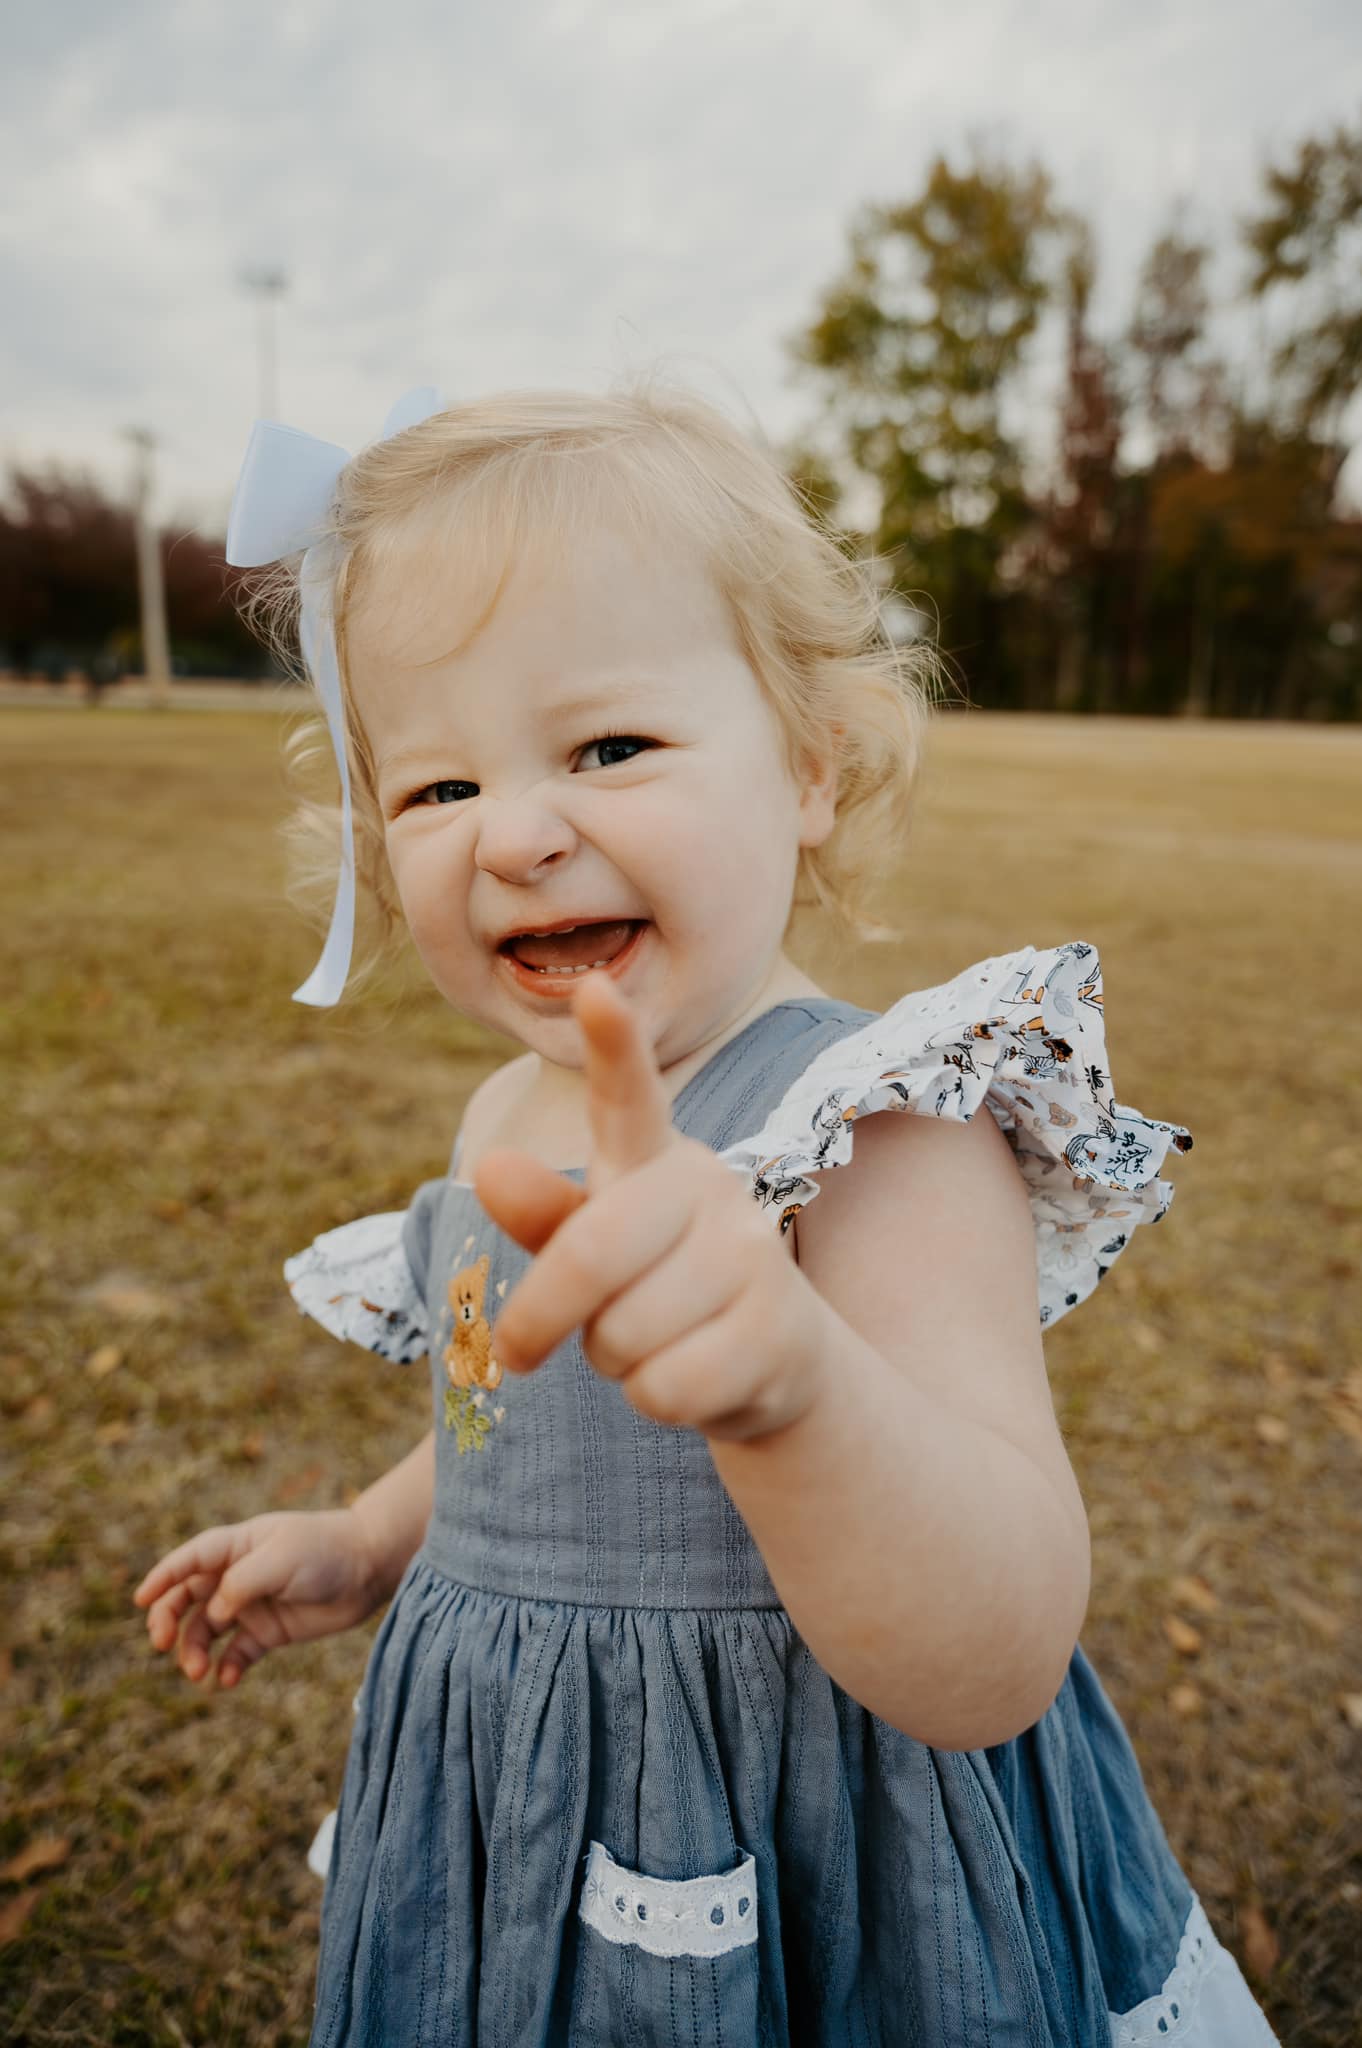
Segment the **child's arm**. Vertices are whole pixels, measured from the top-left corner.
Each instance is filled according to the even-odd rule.
[[[1022,1183],[1002,1134],[986,1110],[968,1124],[880,1114],[858,1128],[855,1168],[824,1175],[819,1196],[797,1218],[799,1268],[813,1290],[820,1356],[812,1401],[790,1425],[767,1434],[709,1442],[715,1465],[752,1531],[794,1620],[817,1657],[855,1698],[916,1738],[941,1749],[972,1749],[1007,1740],[1040,1718],[1060,1689],[1087,1609],[1091,1564],[1086,1513],[1051,1404],[1035,1305],[1034,1233]]]
[[[435,1436],[432,1428],[410,1454],[370,1486],[350,1506],[364,1533],[372,1566],[373,1606],[389,1600],[425,1535],[432,1508],[435,1467]]]
[[[1006,1741],[1037,1720],[1060,1690],[1086,1607],[1090,1571],[1086,1515],[1053,1415],[1040,1347],[1033,1231],[1017,1166],[989,1113],[962,1127],[905,1115],[866,1119],[852,1172],[830,1174],[800,1238],[803,1271],[716,1155],[677,1133],[639,1023],[604,977],[585,976],[573,999],[584,1034],[594,1148],[586,1191],[517,1153],[484,1154],[476,1178],[485,1209],[539,1255],[497,1319],[498,1355],[507,1370],[529,1370],[580,1324],[587,1356],[646,1416],[702,1430],[795,1622],[826,1669],[865,1706],[935,1748],[969,1749]]]
[[[434,1431],[348,1508],[311,1513],[273,1513],[203,1531],[159,1561],[135,1590],[134,1601],[147,1609],[147,1627],[154,1649],[175,1652],[181,1670],[194,1682],[211,1675],[213,1639],[228,1636],[217,1669],[218,1684],[229,1689],[272,1648],[341,1631],[360,1622],[390,1597],[423,1537],[431,1509],[434,1468]]]

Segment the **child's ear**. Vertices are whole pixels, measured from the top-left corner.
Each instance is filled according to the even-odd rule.
[[[840,761],[840,740],[843,727],[831,728],[824,746],[816,750],[806,750],[801,759],[800,790],[800,845],[810,847],[821,845],[830,835],[835,823]]]

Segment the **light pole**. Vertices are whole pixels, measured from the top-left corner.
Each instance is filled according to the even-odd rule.
[[[263,266],[250,266],[240,272],[241,285],[258,300],[257,330],[259,415],[263,418],[277,418],[278,397],[276,307],[289,283],[286,273],[279,269]]]
[[[167,709],[170,702],[170,669],[164,591],[158,532],[151,511],[153,433],[142,426],[123,430],[135,450],[132,499],[138,571],[143,666],[151,702],[156,708]]]

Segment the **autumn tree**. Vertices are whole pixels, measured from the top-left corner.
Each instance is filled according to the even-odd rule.
[[[1123,403],[1111,351],[1091,332],[1090,309],[1096,274],[1095,246],[1089,225],[1075,216],[1070,222],[1064,281],[1066,325],[1065,380],[1061,399],[1054,486],[1039,508],[1040,567],[1059,632],[1053,703],[1058,710],[1103,703],[1111,696],[1112,570],[1121,518],[1122,480],[1118,468],[1123,422]],[[1094,689],[1093,667],[1102,669],[1102,683]]]
[[[1224,369],[1207,346],[1206,331],[1211,302],[1206,275],[1210,248],[1172,226],[1156,238],[1141,267],[1127,342],[1135,369],[1133,398],[1147,426],[1155,462],[1192,454],[1212,459],[1224,430]]]
[[[1340,436],[1344,414],[1362,382],[1362,125],[1353,130],[1340,126],[1324,139],[1306,139],[1286,166],[1266,168],[1260,210],[1241,225],[1251,262],[1248,290],[1257,298],[1275,292],[1290,305],[1291,331],[1275,353],[1274,368],[1283,397],[1278,424],[1285,430],[1332,442]]]
[[[89,478],[13,469],[8,478],[8,504],[0,504],[0,641],[8,645],[13,666],[27,671],[44,647],[87,650],[104,646],[115,633],[137,628],[137,599],[132,519],[129,510],[111,503]]]
[[[137,573],[132,513],[85,474],[11,468],[0,504],[0,656],[22,674],[40,666],[79,666],[94,676],[110,661],[133,666],[140,660]],[[161,535],[162,559],[172,648],[179,664],[198,671],[250,675],[261,673],[261,653],[233,604],[222,544],[182,527]]]
[[[843,275],[824,292],[816,318],[791,344],[796,360],[821,383],[829,422],[852,469],[874,486],[878,509],[870,539],[903,594],[925,591],[940,615],[943,645],[967,653],[972,676],[984,665],[993,641],[987,629],[1000,554],[1028,518],[1021,451],[1004,422],[1005,403],[1051,290],[1043,259],[1055,219],[1047,175],[1035,164],[1019,170],[980,157],[960,171],[939,156],[931,165],[922,192],[904,204],[867,206],[851,227],[849,260]]]

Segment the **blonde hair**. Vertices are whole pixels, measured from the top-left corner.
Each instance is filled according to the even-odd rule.
[[[579,531],[584,520],[610,519],[681,534],[698,545],[731,611],[742,651],[777,714],[791,770],[832,743],[837,759],[836,821],[824,844],[802,849],[791,911],[818,906],[862,940],[899,937],[869,907],[907,829],[927,718],[938,687],[939,666],[930,645],[895,646],[882,626],[873,564],[850,558],[780,466],[708,402],[683,389],[661,388],[655,375],[603,396],[550,390],[495,394],[452,407],[354,457],[341,474],[330,530],[339,550],[333,611],[352,789],[357,885],[377,914],[376,944],[356,943],[356,980],[386,963],[405,929],[386,855],[373,758],[347,679],[347,631],[357,604],[416,540],[445,535],[464,571],[484,578],[488,594],[478,625],[490,617],[519,550],[532,536]],[[288,824],[291,899],[325,920],[335,885],[340,838],[338,806],[302,798]],[[298,673],[296,564],[273,564],[248,587],[244,609],[287,667]],[[291,733],[285,747],[295,776],[332,751],[323,719],[314,714]]]

